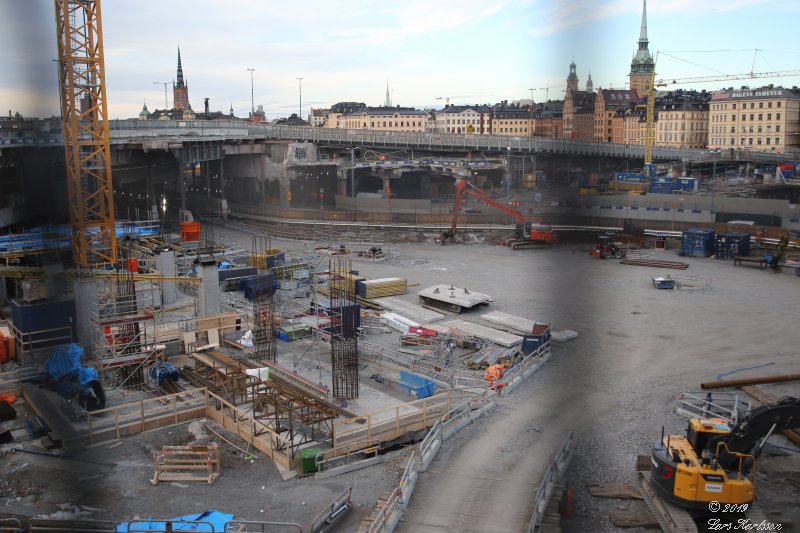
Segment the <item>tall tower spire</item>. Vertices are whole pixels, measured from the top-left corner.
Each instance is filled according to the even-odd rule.
[[[186,109],[191,110],[188,97],[188,85],[185,81],[183,73],[180,50],[178,46],[178,52],[177,75],[176,80],[173,85],[173,102],[174,100],[173,108],[177,110],[182,110]]]
[[[176,87],[180,88],[184,87],[184,79],[182,67],[180,51],[180,47],[178,47],[178,51],[177,74],[177,80]]]
[[[649,89],[651,83],[655,65],[653,58],[649,50],[649,43],[647,33],[646,0],[643,0],[643,7],[638,48],[633,58],[629,75],[630,87],[638,92],[640,97],[644,95]]]
[[[569,74],[567,78],[567,91],[578,91],[578,84],[579,80],[576,71],[576,66],[573,60],[569,67]]]
[[[384,106],[387,107],[391,107],[392,105],[389,87],[387,81]]]
[[[647,31],[646,7],[646,0],[643,0],[643,8],[641,24],[639,41],[640,43],[644,42],[648,42]]]
[[[591,77],[591,73],[589,71],[588,76],[586,83],[586,91],[589,92],[593,92],[593,82]]]

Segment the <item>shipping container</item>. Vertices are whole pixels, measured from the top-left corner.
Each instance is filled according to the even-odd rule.
[[[733,259],[738,256],[748,256],[750,252],[750,235],[746,233],[721,233],[716,235],[715,242],[715,257],[718,259],[728,260]]]
[[[699,228],[691,228],[683,232],[682,245],[682,254],[686,256],[705,257],[711,256],[715,251],[715,230]]]
[[[16,300],[11,301],[12,324],[22,333],[31,335],[24,335],[24,342],[34,341],[37,347],[41,347],[67,343],[77,338],[77,327],[75,317],[75,306],[73,299],[33,304],[29,304]],[[93,339],[81,339],[86,344]],[[47,339],[56,339],[51,342]],[[45,332],[34,334],[32,332]]]
[[[683,191],[690,192],[694,191],[694,192],[698,191],[699,187],[699,178],[693,178],[681,177],[676,180],[676,189]]]

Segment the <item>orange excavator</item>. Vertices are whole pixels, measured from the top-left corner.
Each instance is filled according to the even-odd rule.
[[[523,248],[545,246],[552,247],[556,241],[555,233],[551,228],[534,224],[526,221],[520,212],[493,199],[480,189],[462,178],[457,178],[455,192],[455,198],[451,228],[442,235],[441,244],[445,244],[446,242],[455,238],[463,193],[467,194],[514,217],[516,224],[514,237],[506,240],[504,244],[515,250]]]

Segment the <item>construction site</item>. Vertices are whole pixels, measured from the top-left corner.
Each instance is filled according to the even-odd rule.
[[[655,165],[652,146],[645,148],[645,170],[603,177],[609,193],[593,205],[576,203],[597,193],[597,178],[556,181],[497,160],[476,165],[411,158],[415,181],[430,187],[418,167],[441,170],[436,186],[453,192],[439,214],[392,211],[392,194],[357,208],[355,148],[350,163],[324,175],[341,191],[332,200],[314,186],[312,213],[265,204],[230,203],[212,196],[208,165],[223,170],[221,146],[173,147],[179,184],[161,206],[120,216],[115,205],[98,2],[55,0],[69,224],[9,229],[0,239],[0,532],[423,532],[480,532],[791,530],[800,520],[800,332],[791,326],[800,282],[800,245],[793,203],[761,218],[720,220],[712,209],[758,202],[728,180],[662,176],[679,163]],[[185,156],[209,180],[205,198],[185,194]],[[286,154],[315,149],[287,138],[277,143]],[[786,197],[796,197],[800,183],[781,177]],[[369,167],[374,183],[403,178]],[[663,188],[669,188],[671,207],[660,206]]]

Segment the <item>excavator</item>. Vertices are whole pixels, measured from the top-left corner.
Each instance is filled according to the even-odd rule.
[[[555,233],[551,228],[537,225],[526,221],[520,212],[512,208],[494,200],[479,188],[464,179],[459,177],[456,182],[452,222],[450,230],[444,232],[440,241],[442,245],[455,238],[462,197],[467,194],[514,217],[516,224],[514,237],[506,240],[505,245],[510,247],[514,250],[531,247],[545,246],[552,247],[556,241]]]
[[[800,427],[800,399],[786,396],[771,405],[766,405],[754,410],[732,427],[722,418],[703,418],[690,420],[685,436],[679,435],[663,436],[654,446],[651,456],[651,486],[658,495],[669,502],[690,510],[709,510],[709,502],[718,502],[722,509],[744,509],[756,499],[756,462],[767,439],[775,432]]]

